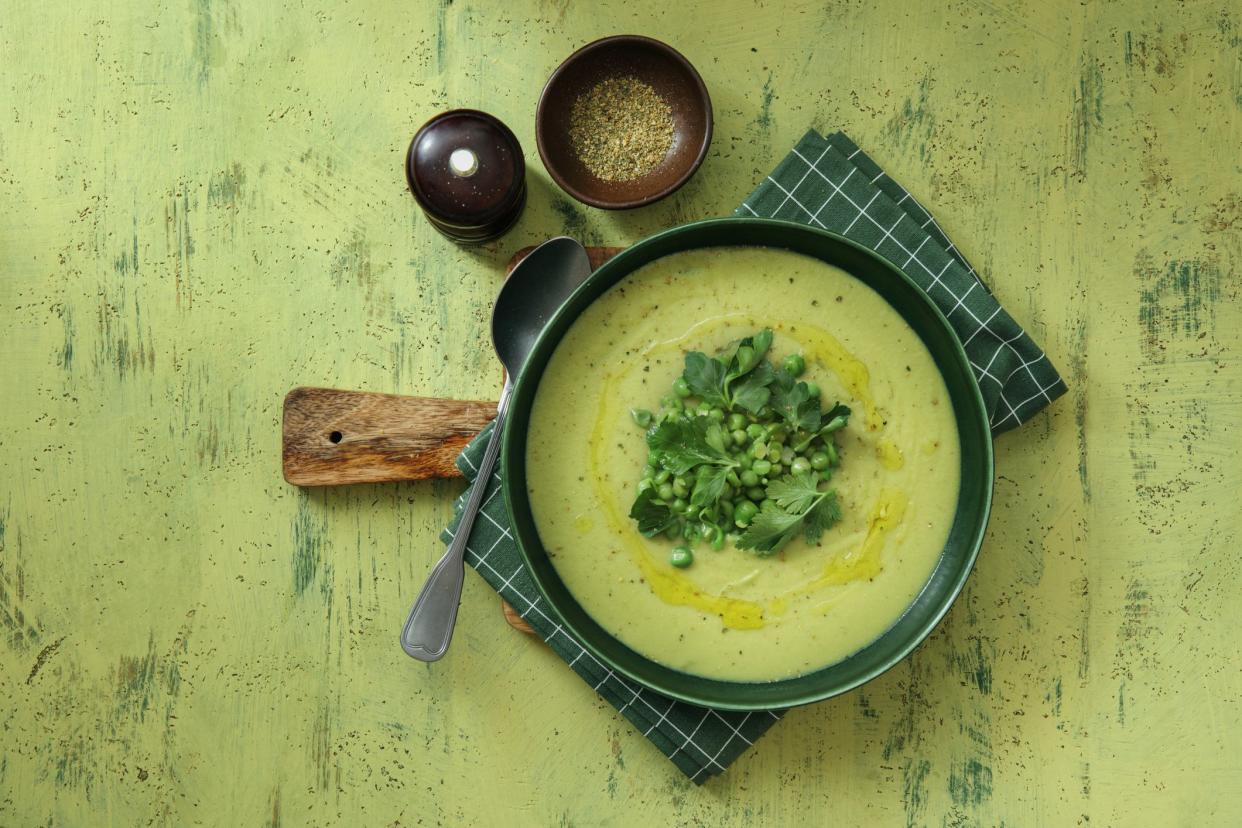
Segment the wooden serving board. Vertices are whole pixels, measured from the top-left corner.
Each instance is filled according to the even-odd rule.
[[[496,416],[496,402],[468,401],[298,386],[285,396],[282,429],[282,462],[285,481],[298,486],[325,486],[462,477],[454,462],[464,446]],[[587,247],[593,270],[620,251],[620,247]],[[513,608],[501,600],[503,615],[512,627],[526,633],[534,633]],[[506,275],[533,249],[529,247],[519,251],[508,263]]]

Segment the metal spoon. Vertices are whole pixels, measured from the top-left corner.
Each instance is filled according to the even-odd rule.
[[[575,288],[589,275],[591,269],[586,249],[578,242],[565,236],[544,242],[518,264],[503,285],[494,306],[492,318],[492,334],[494,347],[506,371],[506,379],[500,397],[495,424],[456,532],[445,554],[435,565],[406,622],[401,635],[401,644],[407,654],[420,661],[433,662],[443,657],[451,640],[464,579],[464,555],[467,541],[481,504],[499,450],[513,378],[520,372],[538,336],[552,315]]]

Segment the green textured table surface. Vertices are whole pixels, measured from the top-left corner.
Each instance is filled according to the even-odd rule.
[[[412,2],[11,4],[0,16],[0,825],[61,825],[772,824],[1237,824],[1242,818],[1242,676],[1238,640],[1242,393],[1242,10],[1234,3],[740,3]],[[844,129],[929,207],[1065,374],[1072,391],[1045,415],[999,440],[996,510],[976,573],[946,622],[911,659],[856,693],[792,713],[722,777],[696,789],[543,647],[505,627],[490,589],[469,573],[454,648],[441,664],[418,665],[401,653],[395,635],[431,563],[459,481],[301,492],[280,479],[279,418],[282,394],[299,384],[482,399],[499,392],[486,323],[503,264],[516,249],[560,232],[597,244],[625,244],[666,225],[729,212],[807,128]],[[577,206],[551,186],[533,149],[533,108],[544,77],[577,45],[614,32],[648,33],[678,46],[701,70],[716,104],[715,143],[699,174],[676,196],[648,209],[615,215]],[[510,123],[527,149],[531,203],[514,232],[480,251],[452,247],[419,218],[403,182],[402,157],[413,130],[435,111],[454,105],[483,107]]]

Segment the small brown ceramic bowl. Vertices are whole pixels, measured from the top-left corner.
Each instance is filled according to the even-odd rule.
[[[697,171],[710,145],[713,123],[710,97],[700,75],[680,53],[660,41],[637,35],[618,35],[595,41],[577,50],[556,69],[545,85],[537,107],[535,131],[539,154],[552,179],[575,199],[592,206],[607,209],[628,209],[653,203],[680,188]],[[569,133],[571,111],[576,100],[604,79],[631,76],[650,85],[670,106],[673,122],[673,142],[670,151],[653,171],[634,180],[611,182],[596,177],[583,164],[572,145]]]

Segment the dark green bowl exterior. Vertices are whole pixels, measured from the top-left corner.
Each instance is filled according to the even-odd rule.
[[[962,589],[980,549],[991,505],[993,474],[992,442],[986,411],[966,355],[944,316],[899,269],[873,252],[835,234],[784,221],[746,218],[728,218],[702,221],[670,229],[630,247],[597,269],[566,301],[544,330],[514,386],[501,455],[502,488],[519,548],[541,592],[572,634],[603,664],[634,681],[673,698],[717,709],[764,710],[807,704],[846,692],[881,674],[905,657],[929,635]],[[527,432],[533,400],[546,364],[568,328],[590,303],[631,272],[660,257],[681,251],[714,246],[763,246],[791,250],[837,266],[877,291],[895,308],[926,344],[945,380],[954,410],[961,443],[961,488],[956,514],[946,545],[929,580],[907,611],[876,641],[844,660],[805,675],[763,683],[728,682],[687,674],[653,662],[620,642],[597,624],[569,593],[549,559],[534,524],[527,495],[525,467]]]

